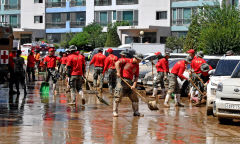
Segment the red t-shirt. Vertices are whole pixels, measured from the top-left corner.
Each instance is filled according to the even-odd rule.
[[[187,79],[183,74],[186,68],[186,65],[184,60],[182,60],[178,62],[173,66],[171,73],[172,73],[178,76],[181,80],[186,79]]]
[[[17,57],[16,56],[16,53],[14,52],[15,53],[11,52],[9,55],[9,64],[12,69],[14,69],[14,63],[13,58]]]
[[[90,63],[90,65],[94,64],[95,67],[104,67],[104,62],[106,58],[106,56],[101,53],[97,53],[99,54],[94,55]]]
[[[27,67],[29,67],[33,68],[35,66],[35,62],[36,60],[33,55],[29,55],[27,59]]]
[[[200,58],[194,58],[196,59],[192,60],[191,67],[194,71],[194,72],[198,74],[199,73],[201,73],[201,69],[200,68],[203,63],[207,63],[206,62],[204,59]]]
[[[61,62],[61,64],[67,64],[68,57],[62,57]]]
[[[110,54],[105,60],[104,68],[103,72],[104,74],[106,70],[109,69],[116,69],[115,66],[116,61],[118,60],[118,57],[112,54]]]
[[[167,72],[168,74],[169,70],[169,64],[167,59],[165,58],[163,58],[159,60],[156,65],[157,72]]]
[[[68,66],[70,66],[72,68],[71,75],[78,75],[82,76],[83,74],[83,69],[85,61],[83,56],[76,53],[74,54],[72,54],[69,58],[67,65]]]
[[[122,72],[122,77],[132,80],[133,80],[133,76],[138,77],[139,77],[139,64],[137,64],[133,63],[133,59],[124,59],[120,60],[120,61]]]
[[[47,64],[47,68],[55,68],[56,66],[56,61],[60,59],[59,57],[55,56],[48,56],[44,58],[44,63]]]

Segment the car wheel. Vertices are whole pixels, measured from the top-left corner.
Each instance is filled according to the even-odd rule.
[[[212,115],[213,115],[213,109],[211,109],[207,108],[207,116]]]
[[[232,119],[229,119],[218,117],[218,120],[220,124],[228,124],[232,122]]]
[[[188,97],[189,89],[189,82],[187,81],[185,81],[182,86],[181,91],[181,96],[184,97]]]

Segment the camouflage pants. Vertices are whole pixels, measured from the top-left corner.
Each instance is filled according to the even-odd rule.
[[[115,90],[114,95],[114,101],[118,103],[120,103],[123,96],[128,96],[131,101],[134,102],[139,102],[137,95],[134,93],[133,92],[129,86],[123,81],[119,79],[118,80]],[[132,84],[132,80],[126,79],[124,77],[124,81],[125,79],[131,86]]]
[[[165,84],[164,79],[164,72],[158,72],[156,78],[155,78],[153,83],[154,87],[154,88],[158,88],[158,84],[162,85],[161,86],[161,88],[165,88],[164,82]]]
[[[204,83],[203,85],[201,81],[200,81],[198,77],[200,77],[201,79],[201,74],[199,74],[193,73],[192,75],[192,79],[195,85],[199,88],[201,92],[204,92]],[[199,93],[198,96],[199,101],[201,101],[203,96]],[[197,87],[196,89],[193,85],[193,91],[197,91]]]
[[[65,78],[66,74],[66,68],[65,70],[66,64],[61,64],[60,68],[60,72],[59,70],[61,77],[62,75],[63,80]]]
[[[169,83],[168,94],[171,95],[172,93],[176,94],[180,94],[180,90],[179,85],[177,79],[177,75],[175,75],[171,73],[169,76]]]
[[[71,93],[74,94],[75,94],[76,90],[78,92],[82,90],[83,77],[79,75],[72,75],[70,79],[70,85]]]
[[[57,76],[56,78],[57,73],[55,68],[48,68],[47,71],[47,76],[46,81],[47,83],[52,76],[52,80],[55,85],[57,81]]]
[[[96,88],[97,84],[98,76],[100,77],[100,88],[103,88],[103,79],[104,81],[103,72],[103,67],[96,67],[95,66],[94,71],[93,77],[94,79],[93,83]]]
[[[108,82],[109,90],[112,91],[116,86],[116,80],[117,78],[116,73],[116,69],[109,69],[108,72]]]

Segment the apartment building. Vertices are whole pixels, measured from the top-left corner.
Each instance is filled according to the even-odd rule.
[[[71,33],[82,32],[83,27],[86,25],[86,1],[84,0],[46,0],[46,36],[47,40],[48,40],[53,43],[60,43],[62,39],[64,39],[65,34],[67,33]]]

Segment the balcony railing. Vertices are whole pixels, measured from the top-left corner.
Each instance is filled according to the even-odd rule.
[[[128,22],[130,26],[138,26],[138,21],[133,21],[129,20],[131,21],[127,20],[123,20],[121,21],[116,21],[119,22]]]
[[[85,26],[86,22],[87,21],[71,21],[70,23],[70,27],[73,28],[80,28]]]
[[[71,7],[80,6],[86,6],[86,1],[84,0],[80,1],[76,1],[72,0],[71,2],[70,0],[70,5]]]
[[[10,5],[4,5],[4,10],[20,10],[20,4],[12,4]]]
[[[66,6],[66,2],[47,2],[46,5],[47,8],[58,7],[65,7]]]
[[[66,28],[66,22],[47,22],[46,24],[46,28]]]
[[[175,19],[177,20],[173,20],[173,25],[189,25],[191,23],[191,19]]]
[[[20,24],[11,24],[9,25],[13,28],[20,28]]]
[[[129,5],[138,4],[138,0],[117,0],[116,3],[118,5]]]
[[[95,6],[107,6],[112,5],[112,0],[95,0],[94,3]]]

